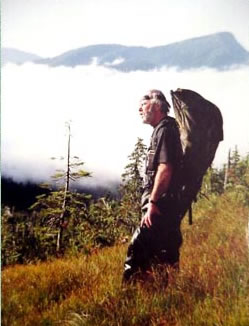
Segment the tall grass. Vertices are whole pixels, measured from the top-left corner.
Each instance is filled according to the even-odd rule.
[[[164,279],[166,272],[160,273],[154,270],[154,281],[143,284],[138,284],[125,287],[121,285],[123,263],[127,245],[121,245],[101,250],[89,256],[69,257],[35,265],[15,266],[5,269],[2,274],[2,325],[9,326],[38,326],[61,325],[65,326],[98,325],[118,326],[139,325],[212,326],[249,326],[249,254],[245,231],[249,213],[248,208],[243,206],[231,195],[226,195],[217,200],[201,201],[195,211],[193,226],[188,226],[185,220],[182,227],[184,238],[184,243],[182,249],[180,270],[176,275],[171,271],[169,284],[167,288]]]

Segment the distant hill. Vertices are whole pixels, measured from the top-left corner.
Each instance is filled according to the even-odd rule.
[[[151,47],[126,46],[114,44],[98,45],[94,45],[81,48],[67,52],[59,56],[49,59],[41,60],[40,63],[45,63],[51,66],[69,66],[73,67],[79,65],[85,65],[89,64],[95,60],[97,64],[114,68],[121,71],[148,70],[161,68],[165,66],[172,67],[177,67],[180,69],[185,69],[203,67],[208,67],[220,69],[225,69],[234,65],[249,64],[249,54],[236,40],[232,34],[225,32],[191,39],[163,46]]]
[[[20,210],[24,210],[31,206],[36,200],[36,196],[41,194],[48,193],[48,191],[40,186],[41,182],[38,184],[32,181],[28,180],[22,182],[14,180],[14,178],[5,176],[2,173],[1,180],[1,187],[2,193],[1,202],[3,206],[15,207]],[[91,194],[94,199],[96,199],[107,195],[113,198],[117,198],[119,194],[117,188],[118,190],[119,182],[111,184],[107,187],[101,184],[97,186],[92,187],[90,186],[74,185],[73,190],[80,193],[84,193]]]
[[[2,48],[1,51],[1,64],[4,65],[8,63],[23,64],[27,62],[34,62],[37,60],[41,59],[41,57],[37,55],[30,53],[26,52],[11,48]]]
[[[214,68],[220,70],[227,69],[238,65],[249,64],[249,52],[244,49],[237,41],[231,33],[224,32],[214,34],[190,39],[168,45],[152,47],[132,46],[127,46],[115,44],[107,44],[93,45],[84,47],[66,52],[58,56],[51,58],[35,60],[36,63],[45,64],[52,66],[65,66],[74,67],[80,65],[87,65],[95,62],[96,64],[127,72],[131,71],[140,70],[147,71],[153,69],[159,69],[163,67],[176,67],[182,70],[194,68],[205,67]]]

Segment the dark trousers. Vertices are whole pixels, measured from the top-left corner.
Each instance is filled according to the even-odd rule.
[[[123,281],[129,281],[139,274],[138,272],[147,272],[152,266],[159,264],[169,266],[175,266],[179,264],[180,250],[182,243],[182,237],[180,227],[180,221],[177,214],[176,203],[172,198],[159,203],[159,208],[163,215],[154,216],[152,226],[148,227],[145,225],[138,227],[134,233],[127,251],[127,256],[125,260],[124,267]],[[144,202],[144,207],[146,204],[146,199]],[[146,213],[145,209],[142,213]]]

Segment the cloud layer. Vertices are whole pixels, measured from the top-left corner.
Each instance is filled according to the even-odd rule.
[[[133,149],[138,137],[142,137],[147,145],[152,131],[151,127],[141,123],[138,113],[138,104],[141,97],[146,91],[152,88],[161,89],[170,100],[169,92],[179,87],[193,89],[214,103],[220,108],[224,118],[224,125],[225,141],[220,144],[215,160],[215,165],[220,165],[225,162],[229,148],[237,145],[242,153],[248,152],[249,146],[248,128],[249,122],[249,99],[247,95],[249,80],[249,67],[242,67],[232,71],[218,72],[211,70],[196,70],[181,72],[166,68],[159,71],[122,73],[114,70],[101,67],[95,64],[73,68],[58,67],[53,69],[43,65],[35,65],[30,63],[22,66],[6,65],[2,70],[2,173],[18,180],[29,179],[38,181],[48,180],[55,168],[64,165],[63,161],[51,161],[50,157],[66,156],[66,136],[65,121],[72,120],[72,155],[78,155],[85,163],[85,169],[93,173],[90,183],[93,184],[101,182],[106,184],[120,180],[120,176],[128,162],[127,157]]]

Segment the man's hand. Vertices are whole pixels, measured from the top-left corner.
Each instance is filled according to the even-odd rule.
[[[150,195],[150,199],[152,199],[155,201],[160,198],[162,194],[163,194],[167,191],[171,178],[173,172],[173,168],[171,164],[172,163],[160,163],[157,168],[153,187],[152,191]],[[156,205],[155,203],[148,202],[147,211],[145,215],[143,217],[141,221],[141,227],[144,223],[148,228],[153,224],[152,218],[156,218],[156,215],[161,215],[161,213],[159,209]]]
[[[152,203],[148,203],[147,206],[148,207],[147,210],[146,214],[144,215],[141,221],[141,227],[144,223],[148,228],[153,224],[153,217],[154,219],[156,215],[161,215],[161,213],[157,206],[156,205]]]

